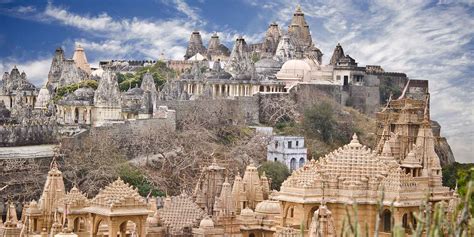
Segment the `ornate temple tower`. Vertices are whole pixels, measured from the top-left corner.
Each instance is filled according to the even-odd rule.
[[[225,70],[231,74],[235,79],[242,80],[248,80],[252,79],[255,73],[255,68],[250,55],[248,46],[244,38],[238,37],[233,47],[229,60],[225,66]]]
[[[247,166],[245,173],[242,179],[238,174],[235,179],[232,190],[232,198],[235,202],[236,212],[239,213],[246,208],[255,209],[256,205],[264,200],[269,196],[269,187],[268,180],[263,174],[261,178],[255,165],[252,163]]]
[[[39,201],[39,209],[42,211],[44,220],[43,221],[43,228],[45,228],[49,231],[54,221],[54,216],[60,206],[60,202],[65,196],[65,188],[62,173],[57,166],[57,162],[53,161],[44,186],[43,192]]]
[[[298,5],[296,9],[290,24],[288,27],[288,32],[293,41],[299,46],[303,48],[310,47],[312,44],[312,38],[310,32],[309,26],[306,21],[304,15],[304,14],[301,9],[300,5]]]
[[[147,99],[145,97],[149,94],[152,112],[152,113],[156,110],[157,106],[158,92],[155,84],[154,79],[151,73],[148,72],[143,75],[141,87],[140,87],[144,92],[144,96],[143,101]],[[145,105],[147,104],[144,102],[144,106]]]
[[[108,70],[104,72],[97,89],[94,94],[95,118],[95,124],[101,124],[110,121],[117,120],[121,120],[121,96],[117,80],[116,79],[115,73]]]
[[[333,54],[330,60],[330,65],[336,65],[339,60],[345,57],[345,55],[342,46],[338,43],[335,49],[334,50]]]
[[[220,43],[220,41],[219,36],[215,32],[211,37],[211,38],[208,45],[207,54],[208,59],[212,61],[222,60],[226,60],[229,57],[230,53],[229,49],[224,45]]]
[[[206,49],[203,44],[202,38],[199,31],[193,31],[190,37],[187,48],[186,53],[184,56],[185,61],[198,53],[203,54],[201,55],[206,55]]]
[[[262,50],[261,57],[264,58],[270,58],[274,56],[281,38],[281,32],[278,25],[279,24],[273,23],[271,24],[270,24],[266,32],[265,38],[262,45]]]
[[[218,165],[214,159],[213,162],[210,166],[203,168],[202,172],[193,194],[196,203],[202,208],[206,210],[208,215],[212,215],[214,211],[214,206],[216,202],[216,198],[220,196],[224,181],[225,175],[225,168]]]
[[[80,46],[82,45],[77,45],[73,55],[73,59],[77,67],[81,69],[86,72],[86,73],[91,74],[91,70],[90,66],[87,61],[86,55],[84,49]]]
[[[48,75],[47,87],[50,91],[54,91],[58,85],[62,70],[63,64],[64,59],[65,61],[64,53],[63,49],[60,47],[55,50],[55,53],[53,57],[50,69]]]

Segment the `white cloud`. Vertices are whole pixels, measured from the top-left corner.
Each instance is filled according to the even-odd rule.
[[[197,12],[197,9],[195,8],[190,7],[184,0],[174,0],[174,2],[176,5],[176,9],[184,14],[191,19],[195,21],[201,21],[202,19]]]
[[[25,14],[27,13],[31,13],[36,11],[36,8],[32,6],[20,6],[15,10],[19,13]]]
[[[48,74],[50,68],[51,62],[51,58],[40,58],[40,59],[24,62],[19,62],[15,60],[4,60],[0,59],[0,72],[7,72],[11,72],[11,71],[15,65],[21,73],[24,71],[27,75],[27,79],[38,87],[39,87],[46,83]]]

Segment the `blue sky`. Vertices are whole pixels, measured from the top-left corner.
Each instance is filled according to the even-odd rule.
[[[200,30],[206,44],[213,32],[218,32],[222,41],[230,47],[237,36],[242,35],[250,44],[261,40],[269,23],[275,21],[285,29],[296,6],[295,1],[273,0],[182,0],[128,1],[120,0],[42,1],[24,1],[0,0],[0,70],[9,72],[14,64],[26,72],[30,80],[37,85],[43,84],[46,79],[54,49],[60,46],[64,48],[68,57],[72,57],[73,46],[78,42],[85,48],[89,62],[96,66],[100,60],[113,59],[156,59],[163,53],[168,58],[182,58],[191,30]],[[300,0],[301,5],[311,29],[313,40],[324,53],[323,61],[327,63],[336,44],[340,42],[346,51],[362,65],[370,64],[381,65],[387,71],[405,72],[410,78],[430,80],[432,118],[442,124],[442,135],[446,136],[453,149],[457,160],[463,162],[474,162],[473,148],[474,122],[473,108],[474,52],[474,0],[408,0],[404,1],[374,0],[366,1],[358,0],[308,1]]]

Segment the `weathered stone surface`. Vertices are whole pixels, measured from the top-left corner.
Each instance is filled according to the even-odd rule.
[[[234,79],[241,80],[249,80],[255,77],[255,69],[254,65],[250,56],[249,50],[245,41],[243,37],[238,37],[233,47],[229,60],[225,66],[225,70],[232,75]]]
[[[50,91],[54,91],[58,85],[61,76],[63,65],[63,61],[65,60],[63,48],[57,48],[53,57],[49,73],[48,74],[48,79],[47,86]]]
[[[184,56],[185,59],[189,59],[190,58],[198,53],[199,53],[202,55],[206,55],[206,51],[207,51],[203,44],[202,38],[199,32],[197,31],[193,31],[190,37],[190,39],[188,43],[188,47],[187,48],[186,53]]]
[[[211,38],[209,42],[207,52],[207,56],[210,60],[214,61],[218,60],[222,60],[226,58],[230,55],[230,50],[224,45],[220,43],[220,41],[219,37],[216,32]]]
[[[63,64],[61,73],[57,86],[60,87],[68,85],[75,83],[77,83],[83,80],[88,80],[89,76],[86,72],[76,66],[76,64],[73,59],[68,59],[63,61]]]
[[[121,96],[117,80],[114,72],[109,71],[105,71],[100,81],[97,89],[94,96],[94,102],[95,106],[110,107],[120,107],[121,101]]]
[[[333,54],[330,60],[330,65],[336,65],[338,61],[344,57],[345,55],[342,46],[338,43],[335,49],[334,50]]]

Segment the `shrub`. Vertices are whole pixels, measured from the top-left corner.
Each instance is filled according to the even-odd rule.
[[[335,133],[336,122],[334,118],[333,109],[332,105],[326,102],[322,102],[324,103],[317,104],[312,107],[308,109],[304,112],[304,117],[303,126],[306,131],[310,132],[319,136],[323,141],[327,143],[331,141],[333,137],[334,131]]]
[[[153,196],[164,196],[164,193],[147,180],[147,177],[140,172],[140,170],[128,164],[122,166],[119,172],[119,177],[127,183],[137,188],[140,195],[145,197],[150,193],[152,197]]]
[[[284,180],[286,180],[290,175],[289,169],[288,169],[286,165],[280,162],[265,161],[258,169],[260,175],[264,172],[268,178],[272,180],[270,189],[275,190],[280,190],[280,188]]]

